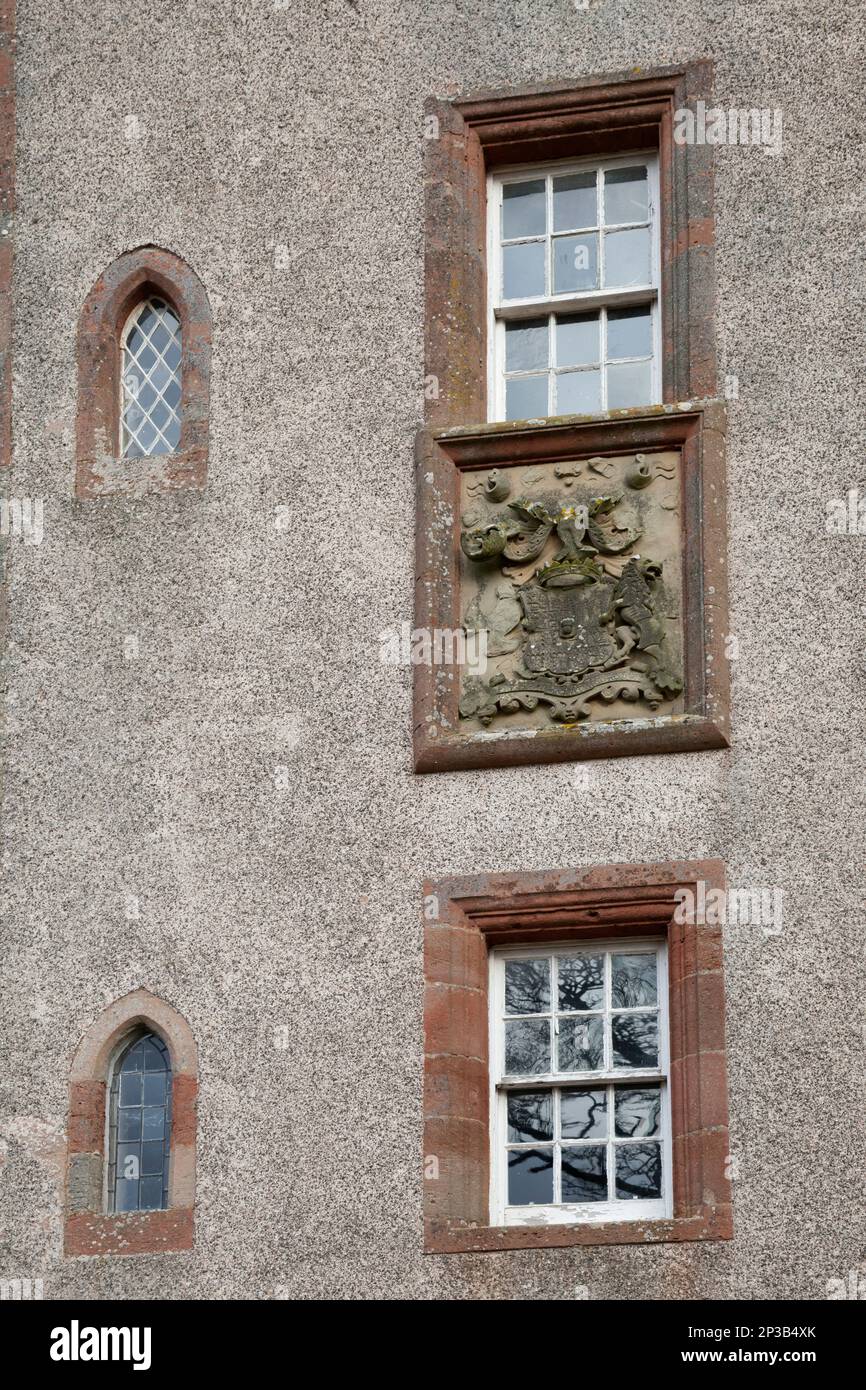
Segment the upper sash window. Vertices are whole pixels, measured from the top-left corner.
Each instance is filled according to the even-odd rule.
[[[492,176],[488,179],[490,398],[492,420],[529,419],[571,414],[591,414],[658,403],[662,398],[660,363],[660,260],[658,214],[658,161],[654,155],[634,155],[611,160],[550,165]]]

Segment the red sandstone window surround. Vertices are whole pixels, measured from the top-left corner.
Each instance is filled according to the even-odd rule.
[[[600,165],[628,154],[644,154],[657,159],[660,266],[660,399],[666,402],[712,397],[716,390],[714,240],[712,146],[674,142],[674,114],[712,96],[712,65],[706,61],[640,74],[628,73],[508,93],[428,102],[426,133],[426,380],[436,388],[425,392],[428,426],[440,429],[500,418],[488,393],[488,282],[492,230],[488,229],[487,182],[507,169],[540,167],[543,177],[556,162],[597,161]]]
[[[77,1256],[155,1253],[193,1248],[194,1230],[196,1111],[198,1076],[197,1050],[189,1025],[175,1009],[143,988],[115,1002],[94,1020],[79,1045],[71,1068],[64,1243],[64,1255]],[[116,1087],[116,1068],[142,1038],[149,1034],[166,1050],[166,1070],[170,1070],[170,1109],[164,1118],[170,1135],[167,1170],[161,1157],[158,1198],[149,1190],[149,1175],[138,1170],[157,1166],[148,1162],[149,1144],[118,1146],[118,1101],[132,1101],[133,1095],[115,1095],[109,1108],[109,1090]],[[157,1105],[139,1111],[141,1124],[154,1117]],[[137,1163],[124,1172],[123,1160],[132,1156]],[[157,1068],[142,1065],[143,1079]],[[135,1120],[132,1106],[126,1112]]]
[[[81,500],[111,495],[142,496],[154,491],[203,490],[207,476],[212,319],[205,288],[190,267],[173,253],[154,247],[142,247],[121,256],[98,279],[83,306],[78,329],[78,391],[76,495]]]
[[[594,1244],[635,1243],[732,1238],[730,1188],[721,929],[700,921],[675,921],[678,889],[690,889],[699,902],[698,885],[724,887],[723,865],[716,860],[648,866],[624,865],[530,874],[483,875],[425,883],[425,1080],[424,1097],[425,1249],[433,1254]],[[516,955],[515,947],[544,948],[544,958],[582,954],[590,943],[614,957],[658,951],[667,968],[657,998],[667,997],[668,1044],[641,1068],[644,1091],[653,1084],[668,1090],[669,1117],[649,1139],[669,1142],[669,1169],[668,1216],[648,1205],[639,1219],[621,1219],[616,1210],[616,1188],[611,1182],[613,1220],[583,1219],[578,1208],[558,1223],[553,1204],[536,1224],[527,1224],[519,1212],[502,1222],[501,1162],[491,1163],[491,1144],[505,1142],[490,1113],[501,1074],[491,1070],[490,961],[501,951]],[[595,1069],[614,1093],[627,1072],[618,1073],[613,1053]],[[607,1163],[617,1167],[619,1138],[610,1132]],[[562,1140],[561,1119],[551,1119],[551,1146]],[[617,1013],[617,1001],[609,999],[599,1012]],[[652,1012],[648,993],[638,1010]],[[585,1067],[579,1079],[582,1088],[590,1084]],[[637,1072],[630,1066],[631,1085],[637,1087]]]

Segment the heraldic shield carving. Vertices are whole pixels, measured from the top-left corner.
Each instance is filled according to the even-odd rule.
[[[618,412],[609,418],[569,417],[421,430],[416,443],[416,506],[415,623],[432,656],[413,665],[413,750],[415,771],[434,772],[724,748],[730,743],[724,403],[704,399]]]
[[[502,721],[536,728],[603,719],[632,719],[657,713],[674,714],[682,709],[683,676],[681,504],[678,451],[492,469],[487,475],[466,471],[461,479],[461,615],[465,632],[486,632],[486,669],[463,673],[458,709],[461,720],[480,729]]]

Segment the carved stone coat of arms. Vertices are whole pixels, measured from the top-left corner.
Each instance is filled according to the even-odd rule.
[[[682,567],[678,453],[664,452],[525,466],[464,474],[462,483],[461,592],[463,630],[486,632],[487,668],[464,673],[459,706],[460,718],[485,728],[499,719],[539,728],[551,720],[564,724],[596,719],[630,719],[677,712],[683,688],[681,615]]]

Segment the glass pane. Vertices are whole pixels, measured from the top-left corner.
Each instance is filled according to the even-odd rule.
[[[163,392],[174,376],[164,363],[159,363],[150,375],[150,381],[159,393]]]
[[[558,973],[559,1009],[563,1012],[594,1009],[602,1004],[604,992],[604,958],[600,956],[561,957],[558,962]]]
[[[657,958],[655,953],[643,954],[614,954],[612,958],[612,982],[611,995],[613,1008],[653,1006],[658,1002],[657,985]]]
[[[647,221],[648,217],[648,188],[646,167],[632,167],[607,171],[604,175],[604,220],[606,225]]]
[[[181,357],[180,345],[176,337],[169,346],[167,350],[163,355],[166,362],[173,371],[177,371],[180,365]]]
[[[577,1091],[562,1091],[561,1096],[561,1133],[563,1138],[581,1139],[592,1138],[605,1138],[607,1133],[606,1090],[585,1089]]]
[[[658,1031],[657,1014],[614,1015],[612,1021],[613,1061],[616,1067],[624,1066],[646,1068],[656,1067],[658,1063]]]
[[[619,409],[652,404],[652,367],[650,361],[641,363],[613,364],[608,368],[608,409]]]
[[[559,1023],[558,1048],[558,1070],[563,1071],[579,1071],[598,1070],[603,1062],[603,1023],[601,1017],[593,1017],[584,1019],[563,1018]]]
[[[157,1174],[161,1174],[163,1170],[164,1152],[164,1146],[162,1141],[146,1142],[142,1144],[142,1153],[141,1172],[143,1176]]]
[[[166,424],[170,417],[170,411],[166,404],[160,399],[151,412],[151,419],[153,423],[160,432],[164,430]]]
[[[138,1180],[117,1179],[115,1186],[115,1211],[120,1212],[128,1212],[138,1209],[138,1202],[139,1184]]]
[[[553,178],[553,215],[555,232],[597,226],[597,172],[594,171]]]
[[[599,325],[599,314],[585,314],[581,315],[557,317],[556,322],[556,366],[575,366],[592,364],[600,362]]]
[[[142,1112],[138,1109],[118,1109],[118,1121],[117,1136],[119,1141],[136,1141],[141,1138],[142,1118]]]
[[[513,1205],[546,1204],[553,1202],[553,1149],[509,1150],[508,1157],[508,1204]]]
[[[559,293],[591,290],[598,287],[598,237],[595,232],[581,236],[567,236],[556,238],[553,243],[553,293]]]
[[[145,344],[136,356],[136,362],[145,374],[149,373],[151,369],[158,360],[155,352]],[[127,346],[131,340],[128,338]]]
[[[607,312],[607,359],[648,356],[652,353],[651,312],[649,305],[635,308],[612,309]]]
[[[134,405],[128,413],[129,422],[135,424],[135,419],[142,419],[144,414],[150,410],[155,402],[159,399],[156,389],[152,384],[146,382],[139,385],[134,395]],[[141,1058],[136,1066],[141,1070]]]
[[[615,1094],[615,1135],[632,1138],[659,1134],[661,1093],[659,1088],[626,1089],[617,1087]]]
[[[608,1193],[607,1184],[606,1147],[585,1145],[580,1147],[563,1147],[561,1161],[561,1189],[563,1202],[586,1202],[607,1200]]]
[[[545,369],[548,365],[548,323],[545,319],[506,324],[506,371],[510,372],[537,369]]]
[[[503,295],[505,299],[515,299],[544,296],[545,291],[545,262],[546,242],[532,242],[503,247]]]
[[[171,336],[163,324],[158,324],[150,334],[150,342],[155,351],[161,355],[171,340]]]
[[[508,1132],[508,1142],[513,1143],[529,1143],[553,1139],[553,1115],[552,1094],[548,1092],[519,1092],[509,1094],[507,1098]]]
[[[137,1180],[141,1175],[140,1145],[135,1143],[119,1143],[117,1148],[116,1175],[118,1179]]]
[[[129,430],[138,430],[145,419],[145,415],[143,410],[137,403],[137,401],[133,401],[127,408],[125,415],[125,423]]]
[[[139,1113],[143,1116],[142,1137],[147,1140],[161,1140],[165,1132],[165,1109],[160,1106],[149,1109],[145,1109]]]
[[[136,427],[136,431],[140,447],[146,454],[157,452],[156,447],[159,437],[157,432],[148,421],[141,428]]]
[[[164,433],[172,450],[176,450],[179,444],[180,436],[180,424],[177,419],[173,419],[166,427]]]
[[[528,1014],[550,1011],[550,958],[530,958],[522,960],[506,960],[505,965],[505,1011],[509,1014]]]
[[[163,1181],[161,1176],[154,1176],[141,1179],[140,1210],[146,1210],[161,1209],[163,1204]]]
[[[548,417],[548,379],[545,375],[540,377],[510,378],[506,380],[506,419],[512,420]]]
[[[174,411],[177,411],[181,398],[181,386],[177,380],[174,380],[169,383],[164,392],[164,398]]]
[[[541,179],[518,183],[508,183],[503,186],[502,221],[502,236],[505,240],[521,237],[544,235],[546,231],[546,214],[545,181]]]
[[[507,1074],[516,1076],[546,1073],[550,1070],[550,1025],[547,1019],[509,1022],[505,1023],[506,1055],[505,1065]]]
[[[137,324],[148,336],[158,323],[157,306],[162,306],[162,301],[154,300],[147,304],[143,309],[137,320]]]
[[[143,1045],[140,1043],[129,1049],[122,1059],[120,1069],[122,1071],[139,1071],[143,1070],[143,1060],[144,1056]]]
[[[141,1105],[142,1089],[142,1075],[138,1072],[128,1072],[122,1071],[120,1077],[120,1106]]]
[[[649,284],[651,280],[650,273],[650,234],[648,228],[639,228],[605,234],[605,286],[610,287],[624,287]]]
[[[145,1042],[145,1070],[169,1070],[168,1050],[162,1040],[152,1034]]]
[[[578,372],[567,372],[556,376],[556,400],[555,411],[557,415],[569,414],[592,413],[601,410],[601,377],[598,369]]]
[[[616,1164],[616,1176],[615,1185],[616,1197],[620,1199],[647,1199],[660,1198],[662,1194],[662,1178],[661,1147],[659,1143],[625,1144],[615,1146]]]

